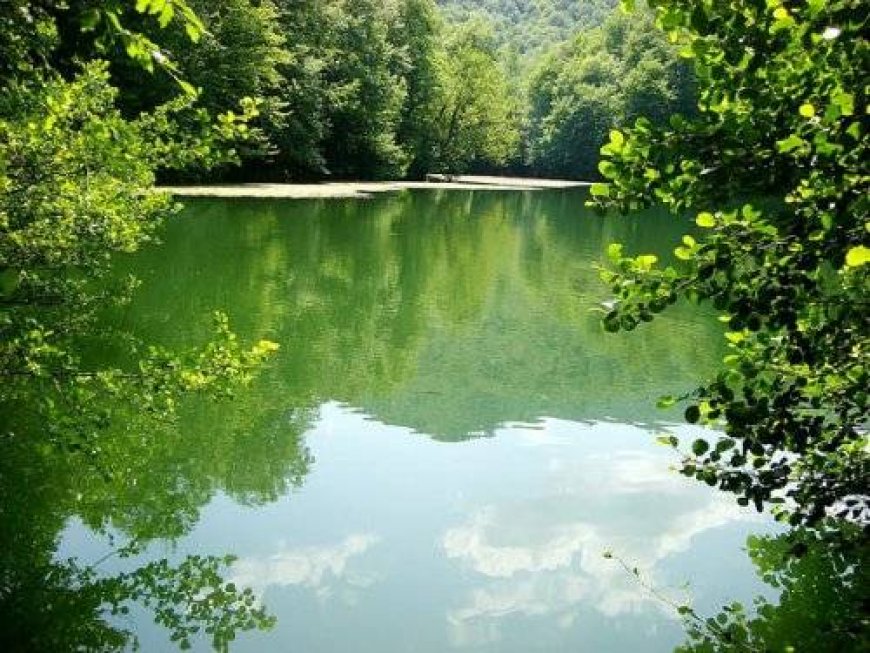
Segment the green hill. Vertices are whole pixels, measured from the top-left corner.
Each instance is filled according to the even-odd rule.
[[[493,24],[499,45],[505,46],[521,55],[534,54],[547,47],[565,40],[581,29],[600,25],[618,4],[618,0],[437,0],[444,16],[451,22],[460,22],[476,16],[482,16]]]

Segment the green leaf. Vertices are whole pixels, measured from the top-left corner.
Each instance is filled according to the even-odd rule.
[[[182,79],[178,79],[177,82],[186,95],[190,97],[195,97],[199,94],[196,89],[193,85],[186,81]]]
[[[692,259],[692,251],[685,247],[680,246],[674,249],[674,254],[678,259],[683,260],[688,260]]]
[[[743,332],[735,331],[725,332],[725,337],[730,343],[734,344],[738,344],[744,341],[746,336]]]
[[[785,139],[780,140],[776,142],[777,150],[781,153],[788,153],[807,144],[805,140],[795,134],[792,134]]]
[[[670,395],[666,395],[659,398],[657,402],[657,408],[661,409],[665,409],[671,407],[676,403],[677,399]]]
[[[94,29],[101,20],[100,12],[96,9],[90,9],[82,13],[80,20],[82,29],[86,31]]]
[[[667,434],[665,435],[661,435],[656,438],[657,443],[666,446],[677,447],[679,443],[678,438],[673,435]]]
[[[604,177],[611,178],[615,177],[617,173],[616,167],[614,163],[607,160],[603,160],[598,163],[598,168],[600,172]]]
[[[862,245],[861,246],[853,247],[848,250],[845,261],[846,262],[846,266],[854,268],[862,266],[870,262],[870,249]]]
[[[160,12],[158,18],[158,23],[161,28],[165,28],[171,21],[174,15],[174,9],[171,3],[167,2]]]
[[[844,91],[840,89],[832,95],[832,102],[838,106],[841,115],[848,116],[854,115],[855,102],[855,98],[853,94]]]
[[[711,228],[715,227],[716,223],[715,218],[712,213],[708,212],[702,212],[698,214],[696,219],[696,223],[699,227],[706,228]]]
[[[650,270],[654,264],[658,262],[658,257],[654,255],[643,255],[636,257],[635,262],[644,270]]]
[[[615,129],[611,129],[609,133],[610,140],[610,144],[618,150],[622,149],[625,141],[625,138],[621,131]]]
[[[184,26],[185,31],[189,39],[194,43],[199,42],[203,33],[203,29],[195,23],[191,22],[186,22]]]
[[[590,189],[591,194],[595,197],[604,198],[610,197],[610,188],[609,184],[599,183],[593,183]]]
[[[623,245],[620,243],[611,243],[607,249],[607,253],[608,257],[612,262],[617,263],[622,259],[623,255]]]
[[[707,441],[703,439],[696,439],[692,445],[692,452],[697,456],[702,456],[708,451],[710,447]]]
[[[814,117],[816,113],[815,107],[810,103],[803,103],[799,108],[799,112],[801,116],[808,119]]]

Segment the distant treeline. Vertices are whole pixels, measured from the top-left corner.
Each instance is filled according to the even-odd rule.
[[[601,26],[619,5],[618,0],[437,0],[446,20],[456,23],[465,21],[474,16],[480,16],[494,25],[498,45],[509,53],[532,57],[536,54],[572,37],[580,30]]]
[[[172,178],[270,180],[419,178],[430,172],[505,172],[578,178],[597,176],[598,150],[610,128],[644,115],[662,121],[674,113],[693,111],[693,79],[672,48],[642,12],[627,16],[614,9],[615,0],[589,2],[494,0],[473,3],[466,0],[228,0],[190,0],[208,31],[194,43],[179,22],[160,29],[144,18],[134,28],[152,36],[178,68],[180,77],[201,90],[201,104],[215,114],[234,109],[242,96],[260,98],[260,113],[242,153],[242,167],[206,172],[193,169]],[[130,117],[158,106],[180,92],[178,82],[160,66],[150,75],[127,57],[113,57],[112,73],[123,109]],[[61,51],[64,58],[99,56],[99,52],[69,52],[85,48],[80,38]],[[68,15],[76,27],[92,1]]]

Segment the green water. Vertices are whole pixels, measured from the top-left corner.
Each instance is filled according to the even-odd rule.
[[[597,308],[608,295],[595,270],[608,243],[620,240],[629,251],[666,255],[688,226],[665,214],[602,218],[584,210],[582,191],[510,192],[417,191],[383,195],[368,200],[194,201],[166,226],[163,244],[123,262],[117,274],[134,273],[144,282],[131,307],[105,319],[153,342],[180,350],[208,339],[212,311],[222,308],[243,340],[273,339],[282,349],[252,384],[225,402],[190,400],[175,427],[150,438],[128,436],[105,452],[118,474],[111,483],[79,470],[30,471],[33,540],[60,559],[99,560],[116,543],[135,536],[148,544],[142,555],[100,563],[99,574],[117,573],[155,559],[179,560],[188,554],[235,554],[230,580],[252,587],[279,621],[273,631],[242,634],[234,651],[667,651],[683,640],[682,626],[669,609],[602,552],[610,549],[643,571],[645,580],[704,611],[760,590],[742,548],[748,533],[766,529],[766,522],[713,490],[672,473],[673,453],[654,443],[662,429],[688,435],[678,416],[654,409],[658,395],[688,390],[722,357],[720,325],[697,307],[678,306],[631,334],[604,334]],[[145,651],[173,650],[148,610],[135,610],[119,622],[137,634]],[[98,356],[125,360],[122,346]]]

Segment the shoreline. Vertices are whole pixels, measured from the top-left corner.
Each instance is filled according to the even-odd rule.
[[[251,183],[173,186],[160,186],[155,190],[169,193],[177,197],[245,198],[302,199],[327,198],[368,198],[377,193],[392,192],[411,189],[444,190],[525,191],[579,188],[588,187],[591,182],[546,179],[486,176],[453,176],[449,182],[431,181],[336,182],[330,182],[299,184],[295,183]]]

